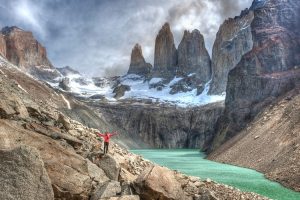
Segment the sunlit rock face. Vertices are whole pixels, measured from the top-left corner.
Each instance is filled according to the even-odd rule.
[[[131,59],[129,69],[127,74],[135,74],[143,76],[146,76],[151,72],[152,66],[150,63],[146,63],[145,59],[144,59],[141,46],[138,44],[136,44],[132,50],[131,57]]]
[[[176,71],[177,63],[177,51],[175,46],[174,41],[173,35],[171,31],[169,23],[165,23],[159,32],[156,38],[155,42],[154,63],[153,74],[154,76],[163,77],[174,76]]]
[[[254,18],[251,27],[253,38],[253,46],[252,50],[245,54],[235,68],[229,72],[227,88],[226,91],[225,114],[219,126],[219,131],[215,146],[217,146],[225,140],[232,137],[240,130],[259,112],[266,106],[269,105],[280,96],[300,85],[300,37],[299,33],[300,29],[299,23],[300,13],[300,1],[296,0],[280,1],[282,0],[271,0],[267,1],[254,1],[253,5],[254,9]]]
[[[5,36],[0,33],[0,54],[2,57],[6,57],[6,42],[4,37]]]
[[[227,83],[227,78],[229,71],[235,67],[238,63],[243,55],[252,49],[253,42],[252,41],[251,27],[250,25],[253,19],[253,11],[246,9],[238,16],[234,18],[230,18],[224,21],[224,23],[220,27],[215,40],[212,53],[212,68],[213,72],[211,85],[209,93],[212,94],[220,94],[225,92]]]
[[[17,27],[13,26],[14,27],[5,27],[0,31],[4,36],[5,44],[5,48],[3,45],[3,39],[0,35],[0,44],[1,54],[5,56],[10,62],[19,67],[24,71],[29,73],[38,78],[45,80],[52,80],[60,76],[59,72],[57,72],[47,57],[46,49],[36,40],[31,32],[23,30]]]

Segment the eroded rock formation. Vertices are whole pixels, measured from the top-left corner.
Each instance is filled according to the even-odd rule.
[[[226,91],[227,79],[229,71],[235,67],[240,60],[243,55],[252,49],[253,44],[252,39],[251,29],[250,25],[253,19],[253,11],[247,9],[242,11],[241,15],[234,18],[229,18],[221,25],[217,34],[216,39],[213,46],[212,55],[212,80],[210,89],[209,94],[220,94]]]
[[[175,74],[177,63],[177,51],[175,46],[174,41],[173,35],[171,31],[169,23],[165,23],[159,32],[156,38],[155,43],[154,64],[153,72],[153,76],[164,77],[172,76],[172,78]]]
[[[146,76],[151,72],[152,66],[150,63],[146,63],[142,53],[142,49],[140,45],[138,44],[136,44],[132,50],[131,57],[131,59],[129,69],[127,74],[135,74],[143,76]]]
[[[197,77],[201,82],[205,83],[210,80],[211,76],[211,64],[210,57],[205,47],[204,39],[201,33],[197,30],[191,31],[193,32],[185,31],[182,39],[178,47],[178,66],[177,75],[182,76],[186,76],[195,73]]]

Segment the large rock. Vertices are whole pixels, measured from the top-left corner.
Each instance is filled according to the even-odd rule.
[[[0,150],[0,199],[7,200],[29,200],[27,199],[36,200],[44,199],[47,200],[53,200],[54,196],[53,191],[51,186],[51,182],[45,169],[44,164],[37,150],[33,148],[26,146],[22,146],[16,148],[12,150]]]
[[[113,91],[114,95],[115,93],[114,98],[118,99],[124,96],[126,91],[130,91],[131,88],[129,87],[131,86],[125,85],[119,84],[121,85],[116,86]]]
[[[112,156],[105,154],[100,160],[96,162],[97,166],[99,166],[105,173],[108,178],[112,180],[118,180],[120,172],[120,167],[118,163],[116,161]]]
[[[220,145],[225,140],[232,137],[246,125],[251,120],[255,117],[258,112],[271,103],[277,98],[291,90],[300,84],[300,47],[300,37],[299,33],[300,29],[299,23],[300,13],[300,1],[296,0],[283,1],[277,0],[269,0],[267,1],[254,1],[253,5],[254,9],[254,18],[251,24],[253,39],[253,46],[252,50],[244,55],[238,65],[229,73],[228,82],[226,93],[225,114],[219,124],[219,128],[218,135],[214,142],[214,148]]]
[[[165,23],[159,32],[156,38],[155,43],[154,63],[153,74],[155,76],[161,77],[170,76],[174,76],[175,74],[176,69],[177,65],[177,51],[175,46],[174,41],[173,35],[171,31],[169,23]]]
[[[116,181],[111,180],[99,185],[95,190],[95,191],[92,195],[90,199],[91,200],[95,200],[104,199],[116,196],[121,193],[121,188],[120,183]]]
[[[32,75],[44,80],[52,80],[60,76],[60,73],[54,68],[50,62],[47,57],[46,49],[36,40],[31,32],[25,31],[17,27],[13,26],[14,27],[5,27],[0,31],[4,36],[6,43],[6,57],[9,61],[15,65],[20,67],[23,71],[31,73]]]
[[[229,71],[235,67],[240,60],[243,55],[252,49],[253,42],[252,41],[251,27],[250,25],[253,19],[253,11],[247,9],[242,11],[241,15],[234,18],[230,18],[224,21],[224,22],[220,27],[218,32],[213,46],[212,55],[212,79],[211,86],[209,92],[211,94],[220,94],[226,91],[227,79]]]
[[[150,72],[152,68],[152,66],[150,63],[146,63],[144,58],[142,52],[141,46],[138,44],[136,44],[132,50],[131,56],[131,60],[128,72],[127,74],[135,74],[143,76],[147,76]]]
[[[204,40],[204,39],[201,33],[197,30],[193,30],[192,32],[186,31],[184,31],[184,34],[182,39],[178,47],[178,68],[177,72],[179,76],[182,75],[188,75],[194,73],[196,73],[197,77],[202,81],[200,82],[206,82],[210,80],[211,76],[211,64],[210,57],[205,47]]]
[[[142,199],[147,200],[151,200],[155,199],[160,200],[184,200],[188,198],[185,196],[182,188],[181,185],[176,179],[174,172],[164,167],[156,166],[147,169],[137,178],[134,184],[135,189],[137,193],[141,198]]]

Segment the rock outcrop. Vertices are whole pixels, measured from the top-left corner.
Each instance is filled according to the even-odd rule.
[[[136,44],[132,50],[131,57],[130,65],[127,74],[135,74],[143,76],[147,76],[151,72],[152,66],[150,63],[146,63],[145,59],[144,59],[141,46],[138,44]]]
[[[131,86],[125,85],[119,84],[121,85],[116,86],[113,91],[114,95],[115,93],[114,98],[118,99],[124,96],[126,91],[130,91],[131,88],[129,87]]]
[[[180,183],[176,180],[175,173],[166,168],[158,166],[154,166],[150,167],[146,170],[136,179],[135,184],[135,189],[142,199],[146,200],[159,199],[163,200],[164,199],[176,199],[180,200],[187,199],[189,198],[185,195]]]
[[[212,55],[212,80],[209,92],[211,94],[220,94],[226,91],[227,79],[229,71],[235,67],[238,63],[243,55],[252,49],[253,42],[252,40],[251,27],[250,25],[253,19],[253,11],[247,9],[242,11],[241,15],[234,18],[230,18],[226,20],[220,27],[218,32],[213,46]]]
[[[3,36],[1,32],[0,35],[0,55],[5,58],[6,56],[6,42],[4,36],[4,34]]]
[[[299,34],[300,28],[299,24],[300,12],[300,2],[296,0],[285,1],[275,0],[268,0],[266,1],[254,1],[253,5],[254,9],[254,18],[251,24],[251,28],[253,37],[253,46],[252,50],[244,55],[236,67],[230,71],[228,78],[228,83],[226,92],[225,109],[224,117],[220,120],[217,137],[215,138],[213,148],[218,147],[221,143],[235,135],[265,107],[270,104],[280,96],[300,85],[300,47],[300,38]]]
[[[1,173],[0,178],[0,198],[4,200],[12,200],[16,199],[25,200],[29,199],[36,200],[44,199],[47,200],[54,200],[54,194],[51,186],[51,182],[45,169],[44,164],[37,150],[33,148],[26,146],[22,146],[17,148],[11,150],[11,149],[0,150],[0,169]]]
[[[193,32],[185,31],[182,39],[178,47],[178,65],[177,76],[186,76],[195,73],[202,83],[205,83],[210,80],[211,76],[211,64],[210,57],[205,47],[204,39],[201,33],[197,30],[191,31]]]
[[[177,64],[177,51],[175,46],[174,41],[173,35],[171,31],[169,23],[165,23],[159,32],[156,38],[155,42],[154,63],[153,72],[153,76],[162,77],[170,77],[168,76],[174,77],[175,75]]]
[[[6,44],[6,57],[10,62],[19,67],[24,71],[27,72],[40,79],[50,81],[60,76],[60,74],[53,66],[47,57],[46,49],[36,40],[31,32],[23,30],[17,27],[13,26],[14,27],[4,27],[1,31],[1,35],[3,33]],[[0,49],[3,49],[2,44]]]

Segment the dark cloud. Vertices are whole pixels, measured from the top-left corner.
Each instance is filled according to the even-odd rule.
[[[160,28],[164,22],[169,21],[175,38],[176,46],[180,42],[184,29],[199,29],[205,38],[207,48],[211,51],[214,39],[219,26],[225,19],[239,14],[242,9],[250,6],[252,0],[170,0],[166,1],[154,0],[129,0],[127,1],[117,0],[17,0],[12,1],[0,0],[0,26],[15,25],[27,30],[31,30],[41,43],[47,47],[49,57],[55,66],[59,67],[68,65],[88,75],[101,76],[120,74],[126,73],[129,63],[131,49],[135,43],[141,43],[145,57],[148,62],[153,63],[153,53],[155,37]]]

